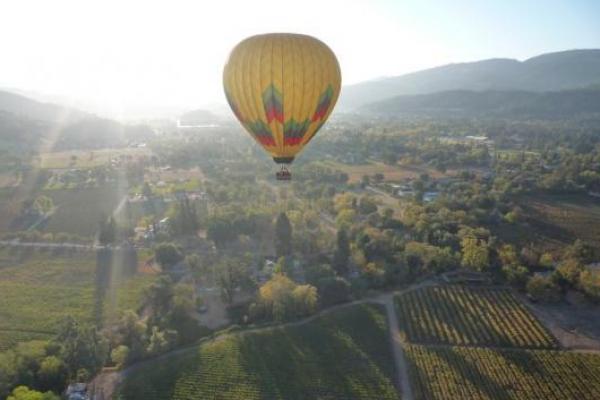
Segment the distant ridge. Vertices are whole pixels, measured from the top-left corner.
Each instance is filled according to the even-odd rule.
[[[358,111],[373,114],[391,116],[462,117],[528,119],[564,119],[588,116],[595,116],[600,117],[600,88],[591,88],[549,92],[507,91],[477,91],[457,90],[418,95],[408,95],[395,97],[364,106]]]
[[[483,91],[489,90],[504,91],[523,91],[538,92],[557,91],[581,88],[600,83],[600,49],[572,50],[540,55],[521,62],[517,60],[499,58],[474,62],[451,64],[394,77],[380,79],[343,87],[339,104],[341,109],[348,111],[375,102],[402,95],[414,95],[456,90]]]
[[[29,152],[38,148],[43,141],[51,139],[53,148],[62,150],[71,149],[87,149],[122,146],[130,142],[137,142],[146,141],[155,134],[145,125],[125,125],[109,119],[99,117],[79,110],[50,103],[40,102],[21,95],[5,91],[0,91],[0,152],[3,151],[17,154]]]
[[[0,90],[0,111],[7,112],[19,117],[25,117],[31,120],[54,122],[69,120],[77,120],[91,116],[91,115],[76,109],[66,107],[50,103],[40,102],[25,96],[11,92]]]

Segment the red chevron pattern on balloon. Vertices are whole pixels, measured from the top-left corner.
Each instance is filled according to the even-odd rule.
[[[328,111],[331,104],[331,101],[333,97],[333,89],[331,83],[320,97],[318,103],[315,113],[314,113],[311,121],[314,122],[319,121],[324,119]]]
[[[252,133],[257,140],[264,146],[275,146],[276,144],[273,136],[269,126],[265,124],[261,119],[256,121],[247,123],[245,125]]]
[[[297,122],[293,119],[291,119],[285,123],[284,128],[284,144],[292,146],[301,144],[303,138],[310,125],[310,120],[306,119],[302,122]]]
[[[275,119],[281,123],[284,121],[283,107],[282,96],[281,94],[272,83],[263,93],[262,97],[263,99],[264,110],[266,115],[267,122],[270,123]]]

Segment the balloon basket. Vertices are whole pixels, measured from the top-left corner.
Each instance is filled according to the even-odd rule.
[[[280,171],[276,172],[276,179],[280,181],[287,181],[291,180],[291,173],[286,167],[282,166]]]

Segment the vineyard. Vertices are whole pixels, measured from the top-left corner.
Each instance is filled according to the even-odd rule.
[[[408,345],[406,353],[411,372],[411,382],[415,398],[420,400],[465,399],[474,399],[507,400],[512,399],[577,400],[600,399],[600,356],[591,354],[546,350],[526,350],[494,349]]]
[[[154,277],[139,274],[122,282],[100,295],[96,288],[96,265],[94,253],[75,254],[68,256],[52,256],[48,253],[31,252],[23,259],[23,255],[11,255],[11,251],[4,249],[0,252],[0,351],[14,346],[17,342],[50,338],[57,325],[67,314],[83,322],[93,322],[99,317],[108,318],[124,309],[137,308],[143,288],[149,284]],[[103,307],[97,308],[98,301]]]
[[[469,346],[515,347],[538,349],[551,349],[557,346],[556,340],[549,332],[507,289],[473,288],[458,286],[435,286],[408,292],[396,298],[396,303],[400,325],[406,340],[412,343],[427,344],[439,344]]]
[[[145,399],[225,399],[229,400],[278,399],[290,400],[295,399],[399,399],[394,384],[394,361],[390,350],[385,313],[382,307],[374,305],[357,305],[340,310],[306,324],[252,333],[233,334],[198,346],[184,355],[150,363],[128,375],[117,398],[122,400]]]
[[[36,340],[46,340],[51,338],[53,334],[41,332],[23,331],[8,329],[4,329],[0,328],[0,353],[7,350],[14,348],[19,342],[26,342]]]
[[[557,253],[566,245],[571,244],[575,237],[600,246],[600,206],[598,200],[586,194],[570,194],[568,195],[548,195],[526,196],[519,200],[519,204],[523,209],[527,224],[502,224],[493,228],[495,234],[503,241],[517,244],[526,242],[533,243],[546,251]]]
[[[553,237],[565,243],[570,243],[574,237],[596,244],[600,244],[600,206],[597,199],[584,195],[555,195],[549,196],[527,198],[525,201],[527,205],[526,210],[531,216],[531,225],[537,231]]]

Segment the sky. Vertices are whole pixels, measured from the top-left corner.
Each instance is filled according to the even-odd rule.
[[[330,46],[339,59],[344,84],[397,75],[450,63],[501,57],[524,59],[547,52],[579,48],[600,48],[600,1],[590,0],[512,0],[492,1],[442,0],[438,1],[414,0],[209,0],[182,1],[84,0],[13,0],[0,4],[0,86],[76,100],[86,105],[114,114],[157,109],[193,109],[224,102],[221,79],[222,68],[232,47],[246,36],[268,32],[298,32],[318,37]]]

